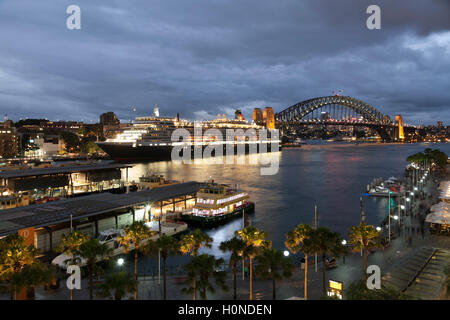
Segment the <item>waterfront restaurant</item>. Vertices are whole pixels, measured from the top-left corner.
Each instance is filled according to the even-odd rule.
[[[443,181],[440,185],[440,195],[439,197],[442,201],[430,207],[430,214],[428,214],[425,221],[430,223],[430,231],[434,233],[445,235],[450,235],[450,181]]]
[[[28,243],[32,244],[44,254],[53,251],[60,243],[63,235],[69,233],[71,229],[96,237],[103,231],[111,229],[123,229],[134,221],[143,220],[147,222],[169,222],[170,213],[187,209],[193,205],[200,184],[193,181],[170,185],[164,187],[121,194],[115,194],[107,192],[94,194],[24,207],[5,210],[0,213],[0,238],[13,233],[18,233],[26,238]]]
[[[128,171],[129,165],[110,163],[104,163],[88,164],[84,163],[82,164],[72,164],[64,166],[41,168],[30,168],[0,171],[0,184],[1,196],[6,197],[13,197],[20,198],[25,195],[29,197],[31,202],[38,200],[45,197],[67,197],[81,194],[122,188],[128,179]],[[125,170],[125,179],[122,179],[123,170]]]

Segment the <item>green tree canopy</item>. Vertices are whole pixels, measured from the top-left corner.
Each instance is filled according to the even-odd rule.
[[[124,272],[121,272],[108,275],[103,283],[98,286],[97,296],[103,298],[107,298],[116,300],[120,300],[128,293],[132,293],[135,289],[135,281],[132,274]]]
[[[184,254],[190,253],[194,256],[198,255],[198,252],[201,247],[211,248],[212,238],[210,237],[199,229],[196,229],[195,231],[189,234],[185,235],[181,238],[180,247],[180,251]]]
[[[443,169],[447,166],[448,156],[446,153],[442,152],[438,149],[427,148],[423,152],[419,152],[411,155],[406,158],[408,162],[423,166],[427,163],[427,164],[432,166],[434,164],[437,168]]]
[[[224,264],[224,259],[216,259],[213,255],[203,254],[202,255],[192,256],[191,261],[185,264],[184,268],[187,274],[186,283],[185,281],[186,287],[182,288],[182,292],[188,294],[193,294],[194,300],[196,300],[198,290],[201,299],[207,300],[207,292],[214,293],[215,289],[210,280],[213,278],[215,282],[222,290],[227,291],[228,289],[225,283],[226,272],[216,270]]]
[[[284,256],[282,252],[274,248],[270,249],[265,249],[261,255],[256,257],[256,264],[255,272],[259,275],[264,279],[272,279],[273,299],[274,301],[276,298],[276,281],[291,277],[294,266],[290,258]]]

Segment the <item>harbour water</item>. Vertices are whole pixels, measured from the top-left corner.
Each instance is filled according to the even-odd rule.
[[[203,163],[197,164],[177,164],[169,161],[137,164],[129,171],[129,180],[137,180],[142,175],[149,172],[164,174],[167,179],[204,181],[211,178],[220,183],[237,184],[250,195],[250,200],[256,203],[255,213],[250,217],[252,225],[266,231],[273,243],[273,247],[284,250],[285,234],[299,223],[313,223],[315,205],[317,205],[319,214],[319,225],[327,227],[346,236],[351,226],[360,223],[360,196],[366,192],[367,185],[376,177],[387,178],[391,176],[402,177],[407,163],[405,158],[411,154],[429,148],[436,148],[450,155],[450,144],[343,144],[334,143],[330,144],[309,144],[297,149],[284,149],[279,154],[279,170],[277,175],[260,176],[260,166],[250,164],[247,158],[245,164],[232,164],[215,165]],[[388,199],[382,198],[363,196],[363,205],[367,222],[377,227],[387,214]],[[213,248],[201,251],[213,254],[217,257],[226,257],[218,248],[221,241],[231,238],[234,232],[242,227],[243,219],[237,219],[222,226],[206,232],[214,239]],[[141,258],[142,267],[154,265],[155,259]],[[170,260],[168,265],[175,265],[182,257]]]

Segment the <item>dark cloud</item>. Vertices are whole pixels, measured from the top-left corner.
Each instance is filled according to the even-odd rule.
[[[158,104],[163,114],[173,115],[177,112],[188,118],[202,118],[222,113],[230,113],[239,106],[249,118],[253,107],[273,106],[278,111],[304,99],[331,94],[332,90],[343,89],[345,94],[364,100],[388,115],[403,114],[405,121],[412,123],[434,123],[437,119],[446,120],[450,118],[450,93],[448,89],[450,76],[450,4],[449,0],[415,1],[343,0],[337,1],[259,0],[135,1],[131,2],[106,0],[76,1],[82,12],[82,30],[66,29],[66,9],[73,1],[24,1],[4,0],[0,5],[0,110],[14,119],[21,117],[46,117],[53,119],[97,120],[100,113],[113,110],[123,119],[129,119],[132,105],[140,115],[149,114],[154,104]],[[380,5],[382,12],[382,29],[373,31],[366,29],[366,8],[372,4]]]

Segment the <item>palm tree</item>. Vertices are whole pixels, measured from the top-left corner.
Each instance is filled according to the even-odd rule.
[[[257,265],[255,269],[256,273],[260,275],[264,279],[272,279],[273,299],[274,301],[276,298],[276,280],[280,280],[284,278],[288,278],[292,276],[292,272],[294,268],[291,259],[284,256],[282,252],[274,248],[272,249],[265,249],[261,255],[256,257],[256,261]]]
[[[189,294],[193,293],[193,300],[197,300],[197,291],[199,292],[201,299],[206,300],[207,298],[207,292],[215,293],[215,290],[213,286],[210,282],[210,278],[213,277],[216,284],[220,286],[223,290],[227,291],[228,289],[225,283],[226,272],[216,270],[224,264],[224,259],[216,259],[213,255],[203,254],[201,255],[193,255],[189,263],[185,264],[184,268],[187,273],[186,286],[188,287],[182,288],[182,292]]]
[[[25,243],[25,239],[17,234],[12,234],[0,239],[0,280],[10,281],[10,299],[13,300],[16,292],[16,288],[13,279],[14,278],[21,274],[25,267],[36,264],[37,262],[36,257],[39,251],[32,245],[27,246]]]
[[[201,247],[211,248],[211,243],[213,239],[199,229],[198,229],[193,232],[182,237],[180,243],[180,251],[184,254],[190,253],[194,256],[198,256],[198,252]]]
[[[150,242],[148,248],[152,254],[157,254],[160,252],[163,263],[163,299],[166,300],[166,265],[167,257],[170,256],[179,254],[179,245],[178,240],[171,236],[164,235],[154,241]]]
[[[375,227],[372,225],[367,225],[364,221],[360,225],[356,226],[352,226],[349,233],[349,245],[354,251],[359,252],[362,250],[363,254],[363,279],[365,284],[367,278],[367,251],[375,248],[379,247],[379,242],[380,232],[376,231]]]
[[[288,232],[286,242],[285,240],[285,245],[288,249],[290,251],[294,254],[301,252],[303,253],[305,257],[304,286],[304,298],[307,299],[307,294],[308,290],[307,286],[308,282],[308,257],[312,252],[310,247],[308,247],[307,242],[305,245],[305,240],[308,239],[311,235],[312,228],[307,224],[299,224],[293,231]]]
[[[111,274],[106,277],[105,282],[98,286],[97,295],[103,298],[112,298],[115,300],[121,300],[127,292],[132,293],[130,292],[135,292],[135,288],[136,284],[132,274],[126,273],[122,271],[122,272]]]
[[[94,273],[101,272],[101,268],[96,265],[97,261],[109,256],[112,251],[106,244],[101,244],[98,239],[90,239],[83,243],[80,248],[80,256],[86,260],[86,264],[88,273],[89,280],[89,284],[90,300],[93,300],[93,279]]]
[[[118,237],[118,242],[122,244],[124,248],[124,252],[128,253],[133,246],[134,248],[134,271],[135,289],[135,293],[134,297],[136,301],[138,298],[138,251],[145,249],[144,245],[156,232],[150,230],[148,226],[142,221],[135,221],[129,226],[124,229],[125,236],[121,237]]]
[[[232,268],[233,272],[233,299],[236,300],[237,298],[237,263],[243,259],[243,255],[245,244],[243,240],[235,236],[231,239],[226,241],[221,242],[219,249],[224,252],[231,252],[229,264]]]
[[[51,281],[51,271],[43,264],[38,262],[29,265],[25,265],[21,272],[16,273],[12,276],[11,281],[16,290],[19,289],[25,288],[27,297],[27,299],[34,299],[34,287],[47,284]]]
[[[72,257],[65,263],[69,263],[72,265],[76,265],[79,261],[79,257],[81,245],[85,242],[89,240],[89,236],[83,233],[75,231],[71,231],[68,235],[63,235],[60,245],[56,249],[57,252],[64,252],[66,255]],[[70,289],[70,300],[73,300],[73,289]]]
[[[267,240],[266,241],[267,233],[252,226],[247,227],[242,229],[235,232],[235,235],[239,237],[245,243],[244,254],[246,257],[247,255],[249,259],[250,279],[250,300],[253,300],[253,284],[252,282],[253,278],[253,274],[252,265],[253,259],[261,253],[261,249],[268,248],[271,246],[271,241]]]
[[[310,248],[312,252],[322,255],[322,262],[323,294],[325,297],[326,293],[326,256],[331,255],[337,257],[341,254],[345,253],[346,247],[342,244],[342,240],[339,234],[331,231],[325,227],[320,227],[312,231],[309,238],[304,241],[306,246]]]

